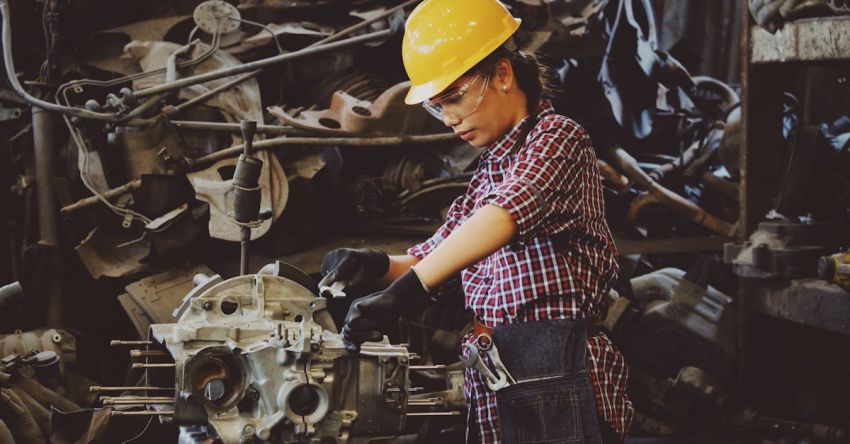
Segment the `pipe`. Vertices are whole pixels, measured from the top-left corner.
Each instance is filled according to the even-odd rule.
[[[701,148],[701,141],[698,140],[694,142],[677,158],[665,164],[661,165],[657,168],[649,173],[649,175],[654,181],[659,182],[663,181],[667,176],[677,172],[680,172],[686,168],[696,159],[697,155]]]
[[[19,282],[14,282],[0,287],[0,309],[5,309],[23,299],[24,294],[24,290]]]
[[[669,208],[675,213],[716,233],[726,236],[734,236],[736,230],[735,226],[712,215],[697,205],[654,181],[649,175],[641,170],[636,160],[621,147],[612,146],[607,148],[608,153],[628,178],[638,187],[653,195],[657,202]]]
[[[250,166],[256,165],[257,159],[253,155],[253,141],[256,131],[257,122],[252,120],[241,120],[240,125],[243,141],[243,151],[237,164],[233,182],[234,194],[235,220],[243,223],[255,220],[259,215],[260,188],[258,182],[262,161],[259,161],[259,168],[255,169]],[[240,275],[247,275],[249,266],[249,245],[251,238],[251,228],[245,224],[241,226]],[[248,208],[247,202],[256,201],[256,207]],[[248,220],[240,220],[240,217],[248,217]],[[239,204],[243,202],[247,203],[243,207]],[[257,196],[254,201],[252,196]],[[240,214],[240,212],[250,214]]]
[[[619,192],[625,192],[629,190],[630,186],[629,180],[613,167],[603,160],[597,158],[597,167],[601,176],[605,179]]]
[[[44,321],[49,325],[61,325],[63,309],[62,267],[57,246],[59,242],[59,224],[57,212],[57,200],[55,190],[53,186],[54,166],[54,144],[52,123],[54,118],[49,111],[38,107],[32,107],[34,161],[36,174],[36,189],[38,206],[39,228],[39,238],[38,245],[44,248],[47,261],[47,268],[53,277],[43,285],[44,297],[39,299],[46,305]]]
[[[733,201],[738,202],[740,194],[739,187],[737,183],[715,176],[711,171],[704,171],[701,177],[701,181],[706,188],[717,192]]]
[[[49,246],[56,246],[58,242],[58,222],[56,210],[57,204],[56,196],[52,181],[54,173],[54,145],[51,113],[44,109],[33,107],[32,113],[35,172],[36,177],[39,220],[40,245]]]
[[[106,191],[101,194],[102,197],[106,199],[111,199],[125,194],[141,187],[141,179],[136,179],[121,186]],[[92,196],[90,197],[84,198],[74,203],[61,208],[60,210],[60,214],[65,215],[90,206],[100,202],[100,198],[96,196]]]
[[[316,45],[325,44],[336,40],[342,36],[360,29],[389,16],[402,9],[409,6],[420,2],[422,0],[408,0],[408,1],[391,8],[376,16],[346,28],[313,44]]]
[[[312,146],[376,146],[399,145],[407,143],[424,143],[439,142],[458,139],[455,133],[442,133],[429,135],[411,136],[358,137],[330,137],[326,138],[316,137],[280,137],[254,142],[253,147],[256,151],[267,150],[274,147],[291,145]],[[242,152],[244,145],[236,145],[190,161],[191,169],[196,171],[220,160],[236,156]]]
[[[241,132],[239,124],[234,123],[198,121],[178,120],[169,120],[168,123],[179,129],[206,131]],[[257,133],[266,134],[303,135],[315,134],[307,130],[281,125],[264,125],[260,124],[257,129]],[[158,123],[158,118],[150,119],[135,119],[122,123],[121,126],[145,128]],[[168,114],[172,113],[169,110]]]
[[[173,391],[176,389],[173,387],[165,387],[143,386],[89,386],[89,392],[106,392],[115,391],[119,392],[132,391]]]
[[[306,48],[289,53],[275,56],[269,58],[188,77],[137,91],[133,94],[136,98],[140,98],[163,93],[188,86],[252,71],[303,57],[314,55],[354,45],[384,38],[391,34],[391,30],[383,30],[320,46]],[[9,0],[0,0],[5,3]],[[4,37],[6,32],[4,27]]]
[[[227,82],[219,86],[201,94],[191,99],[176,106],[166,108],[162,111],[167,115],[175,114],[193,106],[204,103],[220,93],[252,78],[260,72],[258,69],[243,76],[238,77]]]

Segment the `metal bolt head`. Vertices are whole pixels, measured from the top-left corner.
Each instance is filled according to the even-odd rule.
[[[213,307],[213,303],[210,301],[205,301],[202,306],[204,310],[211,310]]]
[[[260,439],[264,440],[268,440],[271,436],[271,432],[269,428],[259,428],[261,429],[257,430],[256,434]]]

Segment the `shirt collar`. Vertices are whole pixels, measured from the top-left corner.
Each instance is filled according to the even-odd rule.
[[[486,161],[501,161],[512,151],[517,142],[523,142],[517,140],[521,134],[523,126],[532,118],[528,115],[524,120],[514,127],[498,140],[487,147],[481,156],[481,160]],[[538,109],[539,111],[536,117],[538,121],[544,117],[555,112],[550,100],[544,99],[539,102]]]

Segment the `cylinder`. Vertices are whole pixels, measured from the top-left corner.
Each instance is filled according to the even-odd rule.
[[[58,245],[58,225],[56,196],[52,184],[54,172],[54,144],[52,126],[53,117],[51,113],[41,108],[33,107],[32,112],[34,151],[34,156],[38,203],[40,244],[50,246]]]

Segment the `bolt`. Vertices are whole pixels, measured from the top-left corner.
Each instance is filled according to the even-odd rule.
[[[270,438],[271,432],[269,428],[262,428],[258,430],[256,434],[260,439],[267,440]]]
[[[204,310],[211,310],[213,307],[213,303],[210,301],[205,301],[202,306]]]

